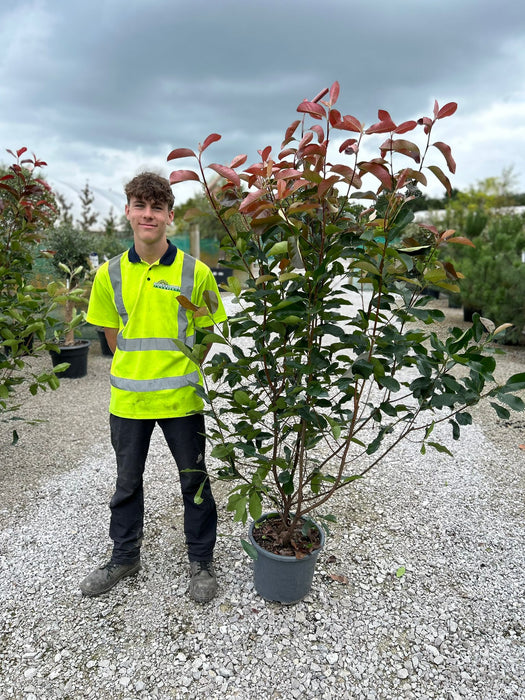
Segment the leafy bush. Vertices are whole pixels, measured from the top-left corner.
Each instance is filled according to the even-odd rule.
[[[0,179],[0,417],[2,421],[19,419],[18,412],[23,398],[19,390],[26,384],[31,395],[48,388],[55,389],[60,385],[54,371],[60,371],[64,366],[41,372],[32,372],[27,357],[38,355],[52,347],[46,340],[46,326],[57,323],[52,315],[56,303],[49,298],[46,290],[35,286],[30,282],[35,258],[40,255],[38,248],[44,228],[50,225],[54,218],[54,199],[48,184],[42,179],[35,176],[35,169],[47,165],[34,156],[22,158],[27,152],[27,148],[21,148],[15,153],[8,151],[17,160]],[[13,440],[17,440],[17,432],[13,430]]]
[[[523,409],[524,403],[513,393],[525,387],[525,374],[513,376],[504,386],[495,385],[492,374],[496,364],[489,345],[500,329],[487,333],[478,316],[469,330],[452,329],[446,337],[424,328],[443,318],[442,312],[425,307],[428,299],[419,291],[430,285],[456,292],[458,276],[452,263],[439,260],[438,250],[454,244],[471,245],[466,238],[424,224],[424,240],[417,241],[408,227],[415,219],[409,204],[415,187],[425,187],[430,172],[450,191],[449,178],[438,165],[425,164],[431,153],[443,158],[451,173],[456,169],[449,145],[430,140],[437,122],[454,114],[457,104],[435,105],[433,115],[397,124],[386,110],[379,110],[377,123],[367,127],[352,115],[343,115],[334,107],[339,95],[338,82],[311,101],[305,100],[296,108],[300,115],[286,131],[279,152],[268,146],[259,150],[260,160],[239,172],[247,156],[237,156],[227,165],[212,163],[207,166],[228,181],[219,192],[209,186],[202,155],[221,135],[211,133],[195,151],[186,147],[173,150],[167,159],[195,157],[197,170],[174,170],[170,181],[200,180],[226,234],[222,243],[230,265],[246,282],[232,276],[225,287],[240,305],[226,326],[217,329],[192,349],[179,342],[180,349],[198,365],[208,342],[224,343],[230,350],[214,354],[204,373],[215,383],[197,388],[206,402],[211,425],[207,435],[215,445],[211,454],[222,462],[219,477],[233,481],[228,506],[238,520],[259,519],[264,503],[278,512],[281,531],[277,536],[280,543],[292,543],[296,524],[327,503],[334,493],[366,474],[406,438],[419,444],[423,453],[429,448],[450,454],[450,449],[432,436],[436,424],[449,424],[452,439],[458,439],[462,427],[472,422],[469,407],[488,397],[499,416],[509,416],[508,408]],[[366,161],[361,155],[364,142],[373,145],[379,134],[376,157]],[[180,296],[178,301],[198,316],[208,312]],[[420,132],[419,144],[403,136],[410,131]],[[367,209],[353,207],[354,201],[370,203]],[[206,304],[213,312],[214,300],[210,296]]]

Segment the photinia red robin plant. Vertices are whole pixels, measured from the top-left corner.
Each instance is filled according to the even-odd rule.
[[[55,346],[46,340],[46,328],[57,324],[53,314],[56,304],[45,291],[34,283],[33,268],[36,260],[41,254],[37,246],[42,240],[45,228],[51,225],[55,217],[54,196],[47,182],[36,174],[47,164],[23,147],[15,151],[7,150],[14,160],[11,166],[0,171],[0,422],[20,420],[19,411],[25,398],[22,389],[27,387],[30,395],[35,395],[39,390],[54,389],[60,385],[55,372],[68,367],[63,365],[52,370],[34,371],[27,357],[38,355]],[[13,444],[18,440],[17,430],[12,430]]]
[[[233,481],[227,507],[238,520],[259,519],[266,506],[275,513],[274,551],[295,551],[304,556],[296,529],[301,525],[304,539],[313,531],[311,517],[331,520],[326,508],[332,495],[367,473],[408,437],[420,444],[423,454],[429,447],[450,455],[450,447],[432,436],[436,424],[448,424],[451,438],[457,441],[462,427],[472,422],[469,408],[487,397],[500,417],[525,406],[516,393],[525,387],[525,373],[511,377],[502,385],[494,381],[495,360],[489,344],[504,327],[488,332],[478,316],[468,330],[451,329],[445,338],[431,327],[444,316],[441,311],[428,307],[424,289],[431,285],[454,291],[460,274],[450,263],[441,262],[438,252],[449,245],[471,243],[453,232],[420,223],[424,241],[418,234],[410,202],[433,176],[450,192],[449,174],[456,170],[450,147],[433,136],[441,120],[455,114],[457,104],[434,105],[433,115],[398,123],[382,108],[375,123],[369,126],[337,109],[339,86],[338,82],[296,108],[299,115],[286,130],[280,149],[261,148],[258,161],[245,168],[246,155],[238,156],[228,164],[206,163],[203,156],[220,135],[211,133],[195,151],[184,147],[173,150],[167,159],[195,158],[197,169],[173,171],[170,182],[200,181],[225,234],[222,246],[228,266],[237,272],[223,286],[239,306],[227,325],[216,329],[193,348],[179,346],[198,365],[209,341],[227,346],[211,358],[205,368],[206,384],[198,389],[207,403],[213,454],[222,464],[217,476]],[[204,313],[182,297],[178,298],[190,313]],[[218,174],[225,182],[214,186]],[[365,159],[372,147],[376,155]],[[427,161],[435,156],[439,164]]]

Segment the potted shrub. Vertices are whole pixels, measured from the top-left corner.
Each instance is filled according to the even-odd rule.
[[[68,378],[77,378],[85,376],[87,372],[87,361],[90,341],[85,339],[76,339],[75,334],[84,320],[84,313],[76,311],[79,307],[86,306],[91,276],[89,257],[91,250],[91,240],[89,236],[66,223],[48,232],[46,243],[49,248],[48,252],[52,257],[52,261],[61,281],[52,281],[48,286],[48,292],[55,302],[63,306],[64,312],[65,333],[60,337],[56,333],[56,347],[50,351],[53,364],[66,362],[70,365],[60,376]]]
[[[408,205],[416,189],[426,186],[428,172],[450,189],[448,177],[440,166],[425,163],[429,152],[437,154],[454,173],[455,165],[448,145],[432,139],[436,123],[455,112],[456,104],[435,105],[432,116],[396,124],[385,110],[379,110],[379,122],[367,127],[352,115],[343,115],[335,107],[340,89],[337,83],[311,101],[304,100],[297,108],[300,116],[286,131],[280,150],[261,148],[259,161],[239,172],[247,156],[239,156],[227,165],[211,163],[207,167],[227,180],[220,191],[210,189],[202,154],[221,136],[211,133],[196,150],[176,148],[167,160],[192,157],[197,160],[197,170],[176,170],[170,181],[199,180],[225,232],[222,244],[229,267],[244,274],[244,287],[235,275],[222,287],[233,295],[239,307],[224,327],[216,328],[192,349],[179,342],[179,348],[198,364],[209,341],[226,346],[214,354],[205,368],[205,386],[198,389],[207,403],[208,437],[214,445],[211,455],[222,462],[217,477],[232,482],[227,507],[243,524],[252,516],[251,541],[242,545],[255,558],[255,587],[263,597],[288,603],[301,599],[309,590],[313,566],[297,575],[293,570],[315,559],[323,540],[322,526],[335,519],[328,509],[332,497],[380,463],[404,439],[420,442],[422,453],[431,448],[450,455],[450,448],[432,435],[437,424],[448,424],[452,439],[459,439],[461,428],[472,421],[468,408],[487,396],[500,417],[525,406],[515,392],[525,388],[525,373],[511,377],[503,386],[495,384],[492,373],[496,364],[489,345],[502,328],[487,333],[478,315],[468,330],[453,329],[443,338],[431,325],[444,317],[442,311],[426,307],[427,297],[419,292],[430,285],[456,293],[458,274],[450,262],[442,263],[436,251],[451,244],[469,244],[465,238],[424,225],[430,241],[418,246],[404,234],[414,215]],[[377,141],[377,157],[365,160],[360,154],[364,143]],[[405,137],[408,131],[422,132],[422,146]],[[180,303],[197,314],[206,312],[179,296]]]

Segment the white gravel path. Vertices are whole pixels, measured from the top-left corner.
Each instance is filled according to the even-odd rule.
[[[319,560],[311,596],[290,608],[263,601],[252,588],[250,563],[237,542],[243,531],[225,510],[226,488],[216,485],[221,535],[215,552],[220,589],[211,605],[196,605],[187,598],[188,574],[183,542],[181,498],[168,451],[156,430],[146,472],[146,532],[141,573],[98,599],[83,599],[77,586],[82,577],[109,554],[108,505],[115,479],[107,416],[109,359],[92,346],[87,378],[63,381],[60,390],[39,395],[28,406],[28,414],[48,421],[30,426],[18,425],[20,443],[10,446],[8,425],[0,426],[0,700],[190,698],[260,700],[267,698],[348,699],[476,699],[525,698],[525,487],[524,414],[503,422],[485,408],[476,412],[476,421],[454,447],[455,460],[436,453],[423,456],[408,443],[371,475],[337,497],[338,522]],[[501,373],[524,371],[525,349],[515,349],[501,362]]]

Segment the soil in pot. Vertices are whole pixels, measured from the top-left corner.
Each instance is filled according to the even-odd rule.
[[[259,522],[253,531],[253,538],[260,547],[274,554],[284,556],[295,556],[298,558],[302,558],[321,546],[321,539],[320,530],[311,527],[307,535],[303,534],[302,529],[303,524],[300,520],[296,525],[290,544],[285,545],[283,542],[283,532],[284,528],[278,519],[274,517],[269,517]]]

